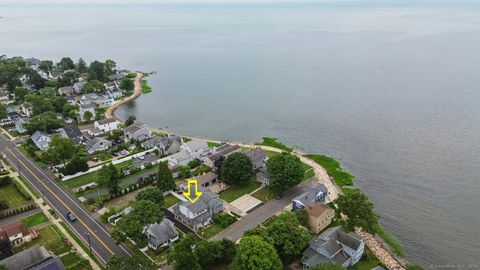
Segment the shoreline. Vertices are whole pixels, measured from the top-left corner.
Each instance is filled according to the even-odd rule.
[[[384,264],[388,269],[401,270],[407,269],[401,259],[394,255],[390,249],[384,246],[383,239],[379,240],[376,235],[369,234],[360,230],[355,231],[364,238],[365,244],[375,255],[383,265]],[[326,169],[313,160],[305,156],[306,154],[299,150],[293,149],[291,154],[300,158],[300,160],[313,168],[318,182],[323,184],[328,188],[329,192],[327,196],[327,201],[332,202],[342,194],[341,187],[337,185],[332,177],[328,174]],[[143,73],[136,71],[137,75],[134,82],[135,86],[134,94],[115,103],[110,106],[105,113],[106,118],[114,118],[121,123],[125,123],[115,116],[115,110],[127,103],[134,100],[142,95],[142,87],[141,83],[143,78]],[[176,134],[176,135],[192,139],[200,139],[216,143],[224,143],[237,144],[241,147],[252,148],[259,148],[266,151],[271,151],[279,153],[284,152],[284,150],[275,147],[262,145],[248,144],[237,141],[210,139],[194,136]],[[174,134],[169,131],[153,128],[153,131],[168,135]]]

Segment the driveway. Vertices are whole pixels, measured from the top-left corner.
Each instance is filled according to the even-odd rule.
[[[220,240],[224,238],[230,239],[235,242],[242,237],[243,233],[247,230],[255,227],[260,224],[264,222],[269,218],[274,215],[278,212],[283,210],[287,205],[291,204],[292,199],[306,191],[307,187],[311,186],[317,179],[313,178],[299,184],[296,186],[285,192],[283,197],[279,200],[273,199],[261,206],[256,209],[219,233],[211,238],[213,240]]]

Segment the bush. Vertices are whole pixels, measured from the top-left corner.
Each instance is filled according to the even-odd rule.
[[[4,210],[9,208],[8,202],[5,200],[0,200],[0,210]]]
[[[20,194],[27,200],[31,200],[32,199],[30,195],[18,182],[14,182],[15,187]]]
[[[221,215],[219,214],[215,214],[213,217],[214,222],[223,228],[225,228],[237,221],[237,218],[229,214],[225,214]]]
[[[86,160],[87,159],[76,157],[74,158],[73,158],[71,162],[66,165],[65,167],[60,169],[60,172],[65,175],[71,175],[75,174],[79,172],[88,171],[89,167]]]
[[[6,176],[4,177],[0,177],[0,186],[4,186],[12,183],[12,180],[10,176]]]
[[[191,161],[188,164],[189,167],[193,169],[201,165],[201,161],[199,159],[195,159]]]

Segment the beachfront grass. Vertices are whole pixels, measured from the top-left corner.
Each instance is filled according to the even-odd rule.
[[[292,152],[293,150],[293,148],[291,148],[278,141],[278,139],[276,138],[266,137],[262,137],[263,141],[258,143],[255,143],[255,145],[259,145],[268,146],[280,149],[287,152]]]
[[[348,194],[358,190],[360,189],[356,187],[347,186],[343,186],[345,187],[341,187],[342,193],[344,194]]]
[[[203,229],[199,231],[199,235],[203,237],[204,239],[208,239],[212,237],[222,231],[224,228],[217,224],[213,224],[211,225],[205,229]]]
[[[64,181],[59,181],[59,184],[63,187],[69,189],[77,188],[82,186],[96,181],[97,179],[97,175],[99,171],[96,171],[91,173],[80,176]],[[134,163],[131,159],[122,163],[115,165],[115,167],[121,171]]]
[[[58,234],[54,227],[56,225],[50,225],[38,231],[39,233],[39,237],[31,241],[14,248],[15,252],[16,253],[22,250],[27,249],[36,245],[42,245],[48,250],[52,251],[55,255],[60,255],[70,251],[70,247],[67,242],[65,238],[62,234]]]
[[[176,197],[170,194],[169,194],[165,196],[164,197],[164,207],[168,208],[174,205],[180,201],[181,200]]]
[[[33,227],[33,226],[47,222],[48,222],[48,219],[46,215],[42,212],[36,214],[20,219],[22,220],[20,221],[28,227]]]
[[[207,141],[207,144],[209,148],[214,148],[220,145],[220,144],[215,142]]]
[[[339,162],[333,158],[322,155],[314,154],[306,155],[304,157],[310,158],[318,164],[322,166],[327,171],[328,175],[332,177],[338,186],[348,186],[353,184],[354,176],[348,172],[343,170]]]
[[[227,202],[231,202],[245,194],[248,194],[260,187],[260,182],[256,181],[256,177],[252,177],[250,181],[245,185],[244,186],[234,185],[230,186],[227,190],[224,191],[219,194],[220,198]]]
[[[11,182],[13,183],[0,187],[0,198],[7,201],[9,207],[12,208],[24,205],[28,203],[29,201],[25,199],[25,198],[18,190],[16,186],[15,188],[15,183]],[[11,180],[14,181],[16,180]]]
[[[377,233],[385,242],[389,246],[391,251],[397,256],[402,257],[404,256],[404,252],[403,247],[397,239],[381,225],[377,223]]]
[[[302,162],[302,167],[304,171],[304,174],[303,181],[306,180],[307,180],[315,176],[315,172],[313,168],[307,164]]]
[[[149,86],[147,80],[146,81],[145,79],[141,81],[142,92],[143,94],[147,94],[152,92],[152,87]]]

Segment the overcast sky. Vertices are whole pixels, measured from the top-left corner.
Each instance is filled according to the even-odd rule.
[[[11,5],[38,5],[61,4],[189,4],[193,3],[197,4],[204,3],[264,3],[287,2],[298,2],[298,0],[0,0],[0,5],[4,4]],[[310,2],[314,1],[317,2],[326,0],[301,0],[301,2]]]

